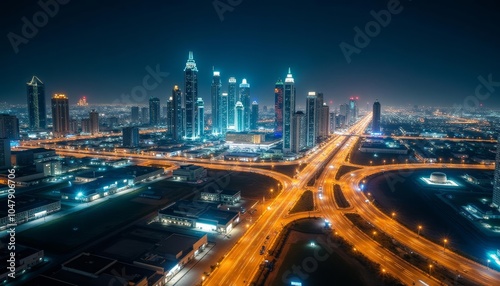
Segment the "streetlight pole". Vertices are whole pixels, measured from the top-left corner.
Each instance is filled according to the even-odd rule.
[[[447,243],[447,239],[445,238],[443,241],[443,251],[445,251],[446,243]]]
[[[429,264],[429,276],[431,276],[431,271],[433,266],[431,265],[433,264]]]
[[[420,232],[422,228],[422,226],[420,225],[418,225],[418,236],[420,236]]]

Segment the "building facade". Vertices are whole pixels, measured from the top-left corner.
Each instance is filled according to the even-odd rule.
[[[196,102],[198,98],[198,83],[197,79],[198,71],[195,61],[193,57],[193,53],[191,50],[189,54],[184,71],[184,108],[185,112],[183,128],[183,135],[184,139],[189,140],[195,140],[197,137],[197,115]]]
[[[35,76],[33,76],[30,82],[27,83],[27,102],[28,110],[29,128],[32,130],[38,130],[46,128],[46,115],[45,92],[44,83],[39,79]]]
[[[275,97],[275,106],[274,104],[275,112],[275,117],[274,132],[275,136],[280,137],[284,136],[283,135],[283,95],[284,85],[282,80],[278,80],[275,85],[274,93]]]
[[[161,120],[160,111],[160,99],[155,97],[156,98],[150,98],[149,101],[149,125],[152,126],[156,126],[160,125]]]
[[[293,135],[292,132],[293,128],[292,124],[293,116],[295,113],[295,100],[296,96],[295,91],[294,79],[289,68],[287,76],[285,80],[283,94],[283,153],[290,152],[292,148],[291,143]]]
[[[53,123],[53,133],[55,137],[63,137],[68,134],[70,130],[69,123],[70,120],[69,115],[69,104],[68,97],[63,94],[55,94],[52,98],[51,102]]]

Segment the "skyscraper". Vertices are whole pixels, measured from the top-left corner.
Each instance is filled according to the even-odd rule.
[[[199,96],[196,103],[197,113],[197,129],[196,127],[197,132],[197,136],[198,138],[202,138],[204,135],[204,102],[202,98],[200,97]]]
[[[285,153],[291,151],[291,143],[293,134],[292,133],[292,124],[293,116],[295,113],[295,96],[296,98],[295,90],[294,79],[289,68],[287,76],[285,80],[283,94],[283,152]]]
[[[142,107],[141,110],[141,123],[144,124],[148,124],[149,122],[149,111],[148,107]]]
[[[11,167],[11,157],[10,140],[5,138],[0,138],[0,169],[7,168]]]
[[[54,94],[51,100],[52,113],[53,123],[53,132],[55,137],[62,137],[68,134],[70,130],[69,125],[69,119],[70,121],[69,112],[69,106],[68,97],[63,94]]]
[[[241,84],[239,86],[239,100],[242,104],[244,108],[244,131],[248,131],[250,128],[251,105],[250,94],[250,84],[248,84],[246,79],[243,79]]]
[[[90,131],[91,135],[95,135],[99,133],[99,114],[97,111],[93,110],[90,112],[89,113],[89,117]]]
[[[283,133],[283,92],[284,86],[282,80],[280,80],[280,79],[276,82],[274,91],[275,97],[275,117],[274,132],[275,136],[282,137]]]
[[[377,99],[374,103],[373,105],[372,124],[372,133],[380,133],[381,131],[380,125],[381,115],[381,106]]]
[[[138,106],[135,106],[131,107],[131,121],[134,125],[135,124],[139,122],[139,108]]]
[[[184,111],[182,101],[183,100],[181,91],[177,85],[175,85],[172,91],[172,99],[173,111],[172,116],[173,126],[172,130],[173,130],[172,134],[174,141],[178,141],[182,140],[182,137],[184,133],[183,129],[184,123],[183,117]]]
[[[251,118],[250,129],[253,130],[257,130],[258,128],[257,124],[259,115],[259,106],[256,100],[252,102],[251,114]]]
[[[46,128],[46,113],[45,94],[44,83],[39,79],[35,76],[33,76],[30,82],[27,83],[27,103],[29,122],[29,128],[32,130],[38,130]]]
[[[167,100],[166,111],[166,117],[167,135],[173,136],[173,124],[174,126],[173,115],[174,111],[173,98],[171,95]]]
[[[0,114],[0,138],[6,138],[12,140],[19,139],[19,122],[18,118],[14,115],[2,114]]]
[[[211,88],[211,101],[212,124],[212,134],[220,134],[222,129],[221,122],[221,116],[220,112],[221,108],[221,90],[222,86],[220,76],[220,71],[213,71],[212,83]]]
[[[306,106],[306,127],[307,131],[306,143],[307,147],[313,147],[316,145],[316,141],[318,132],[317,127],[317,114],[318,110],[317,105],[317,99],[316,92],[309,92],[307,97]]]
[[[160,99],[155,97],[156,98],[150,98],[149,101],[149,125],[152,126],[158,126],[160,123]]]
[[[244,115],[244,108],[243,104],[239,101],[237,101],[235,107],[235,129],[237,132],[241,132],[244,131],[244,122],[245,124]]]
[[[335,111],[331,111],[333,112],[330,112],[330,117],[329,128],[330,130],[329,129],[330,134],[334,134],[336,127],[336,115]]]
[[[123,141],[122,145],[125,147],[137,147],[139,144],[139,131],[138,127],[126,127],[122,129],[122,137]]]
[[[185,85],[184,92],[184,104],[185,112],[183,128],[184,134],[184,138],[188,140],[192,140],[196,139],[197,133],[196,127],[197,121],[196,116],[197,118],[196,102],[198,98],[198,89],[197,78],[198,70],[195,62],[193,56],[193,52],[190,50],[189,55],[184,71],[184,81]]]
[[[357,103],[358,97],[351,97],[349,101],[349,114],[350,116],[348,120],[351,125],[357,121],[358,111]]]
[[[301,111],[297,111],[294,115],[293,118],[293,122],[292,126],[293,128],[292,149],[291,151],[295,153],[299,153],[302,149],[306,147],[306,118],[305,114]]]
[[[219,114],[220,112],[220,133],[222,134],[226,134],[228,128],[229,112],[228,93],[222,93],[221,96]]]
[[[228,129],[235,129],[235,109],[236,101],[238,101],[237,96],[237,85],[236,87],[237,82],[236,78],[232,77],[229,78],[228,89],[228,96],[227,100],[228,102]]]
[[[494,180],[493,183],[493,193],[492,204],[500,210],[500,136],[497,140],[497,148],[495,162]]]
[[[330,133],[330,121],[329,123],[330,117],[329,106],[324,103],[322,105],[318,105],[318,127],[318,135],[322,140],[328,137]]]

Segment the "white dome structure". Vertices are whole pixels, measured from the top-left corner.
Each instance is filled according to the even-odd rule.
[[[447,177],[445,173],[439,172],[433,172],[430,176],[430,181],[437,184],[446,184],[447,182]]]

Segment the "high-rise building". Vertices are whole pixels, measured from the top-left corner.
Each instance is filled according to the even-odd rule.
[[[330,122],[329,124],[330,117],[329,106],[324,103],[322,105],[318,105],[318,115],[319,113],[318,120],[318,135],[322,140],[326,138],[330,135]]]
[[[134,125],[135,122],[135,124],[139,122],[139,108],[138,106],[134,106],[132,107],[131,108],[131,121]]]
[[[83,107],[88,106],[88,103],[86,99],[86,96],[82,96],[84,97],[80,98],[77,104],[77,106],[81,106]]]
[[[285,153],[291,151],[291,141],[293,136],[292,131],[293,130],[292,125],[293,116],[295,113],[295,97],[296,99],[294,80],[289,67],[287,76],[285,80],[283,92],[283,152]]]
[[[69,132],[72,134],[77,134],[78,132],[78,120],[77,120],[73,118],[71,120],[70,118],[69,125]]]
[[[198,138],[202,138],[204,135],[204,102],[202,98],[200,97],[199,96],[196,103],[197,113],[197,129],[196,127],[197,132],[197,136]]]
[[[493,183],[493,193],[492,204],[500,210],[500,136],[497,140],[497,148],[495,162],[494,180]]]
[[[349,105],[347,104],[341,104],[340,107],[340,113],[339,111],[340,119],[340,124],[342,127],[346,127],[349,123],[350,113]]]
[[[241,132],[244,131],[244,122],[245,124],[244,115],[244,107],[241,101],[237,101],[235,107],[235,129],[237,132]]]
[[[170,96],[167,101],[166,110],[166,117],[167,135],[173,136],[173,130],[174,122],[173,118],[174,112],[173,98],[174,97]]]
[[[358,107],[357,105],[358,97],[351,97],[349,101],[349,114],[350,116],[348,120],[350,124],[354,124],[357,120],[358,112]]]
[[[172,91],[172,102],[173,108],[172,119],[173,123],[172,130],[173,130],[172,134],[174,141],[181,141],[183,137],[184,132],[183,130],[184,122],[183,118],[184,114],[183,104],[183,96],[181,91],[177,85],[175,85]]]
[[[335,133],[336,125],[336,115],[335,111],[331,111],[333,112],[330,112],[330,116],[329,129],[330,134],[334,134]]]
[[[183,128],[184,134],[184,138],[188,140],[195,140],[198,133],[196,129],[197,121],[196,116],[197,118],[196,102],[198,98],[198,89],[197,78],[198,70],[195,61],[193,57],[193,52],[190,50],[189,55],[184,71],[184,81],[185,85],[184,92],[184,104],[185,112]]]
[[[69,115],[69,104],[68,97],[63,94],[54,94],[51,100],[52,113],[53,123],[53,133],[55,137],[62,137],[68,134],[70,130],[69,123],[70,118]]]
[[[293,129],[292,135],[293,133],[292,144],[292,149],[291,151],[295,153],[299,153],[302,149],[306,147],[306,118],[305,114],[301,111],[297,111],[294,115],[293,117],[293,121],[292,125]]]
[[[89,118],[85,118],[81,120],[81,125],[82,133],[91,133],[91,127],[90,120]]]
[[[6,138],[0,138],[0,169],[7,168],[11,167],[11,159],[10,140]]]
[[[251,114],[251,118],[250,129],[253,130],[257,130],[258,128],[258,124],[257,126],[259,115],[259,106],[256,100],[252,102]]]
[[[93,110],[90,112],[89,113],[89,117],[90,131],[91,135],[95,135],[99,133],[99,114],[97,111]]]
[[[283,133],[283,94],[284,86],[283,81],[279,79],[276,83],[275,86],[274,92],[275,96],[275,117],[274,132],[275,136],[280,137],[282,137]]]
[[[155,97],[156,98],[150,98],[149,101],[149,125],[152,126],[157,126],[159,125],[161,120],[160,115],[160,99]]]
[[[220,77],[220,71],[213,71],[213,74],[211,88],[211,100],[212,128],[212,134],[220,134],[222,129],[221,122],[221,112],[220,114],[221,106],[221,93],[222,85]]]
[[[372,124],[372,133],[380,133],[381,131],[380,123],[381,119],[381,106],[377,99],[374,103],[373,105]]]
[[[235,108],[234,108],[238,100],[237,95],[237,82],[236,78],[232,77],[229,78],[228,89],[228,99],[227,97],[228,103],[228,129],[235,129]]]
[[[14,115],[4,114],[0,114],[0,138],[6,138],[12,140],[20,139],[19,138],[19,122],[18,118]]]
[[[139,131],[138,127],[126,127],[122,129],[122,137],[123,141],[122,145],[125,147],[135,147],[139,146]]]
[[[228,93],[223,93],[221,94],[220,107],[219,111],[220,115],[220,133],[222,134],[226,134],[228,127],[229,114],[229,110]]]
[[[313,147],[316,145],[316,141],[318,136],[317,123],[317,114],[318,110],[317,105],[317,99],[316,92],[309,92],[307,97],[306,106],[306,133],[307,131],[306,143],[307,147]]]
[[[38,130],[46,128],[46,111],[45,94],[44,83],[39,79],[35,76],[33,76],[30,82],[27,83],[27,103],[29,123],[29,128],[32,130]]]
[[[141,110],[141,123],[144,124],[149,124],[149,111],[148,107],[142,107]]]
[[[250,122],[251,110],[250,89],[250,84],[246,82],[248,81],[244,78],[239,86],[239,100],[242,104],[244,108],[244,131],[246,131],[250,130]]]

